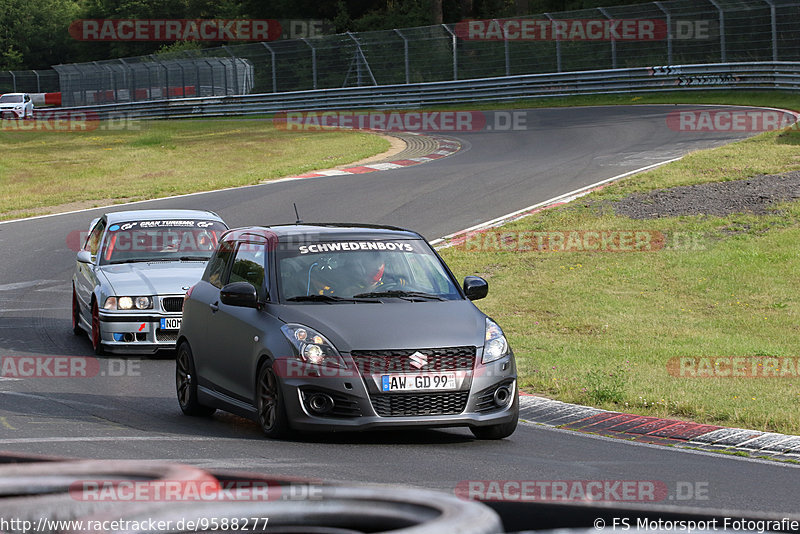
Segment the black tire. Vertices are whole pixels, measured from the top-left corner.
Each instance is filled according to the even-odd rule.
[[[483,440],[497,440],[506,438],[512,435],[516,428],[518,423],[519,413],[519,397],[517,393],[512,405],[513,418],[510,422],[495,425],[476,427],[470,428],[475,438]]]
[[[103,355],[105,352],[101,339],[99,315],[99,310],[97,302],[93,300],[91,310],[91,330],[89,334],[93,350],[96,355]]]
[[[77,296],[73,285],[72,298],[72,331],[75,336],[79,335],[84,334],[84,332],[80,325],[80,308],[78,303]]]
[[[190,346],[187,341],[183,341],[179,347],[176,356],[176,392],[180,408],[185,415],[200,417],[207,417],[213,414],[217,409],[205,406],[199,403],[197,395],[197,378]]]
[[[272,366],[272,362],[266,362],[259,368],[255,391],[255,404],[257,411],[257,422],[266,436],[275,439],[284,438],[290,434],[290,427],[286,413],[284,400],[279,379]]]

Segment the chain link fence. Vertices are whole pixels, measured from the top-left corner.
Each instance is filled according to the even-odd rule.
[[[58,92],[60,86],[58,74],[55,70],[32,70],[28,71],[0,71],[0,94],[12,92],[43,93],[54,92]]]
[[[566,27],[577,21],[584,30],[591,23],[622,21],[649,21],[662,31],[648,39],[623,39],[612,34],[596,39],[551,31],[548,37],[511,38],[509,19],[494,21],[495,27],[503,28],[499,38],[473,38],[466,32],[469,22],[394,30],[351,33],[290,40],[225,46],[197,51],[56,66],[64,105],[85,105],[103,102],[126,102],[186,97],[281,92],[321,89],[419,83],[532,74],[664,65],[800,60],[800,42],[797,31],[800,21],[800,3],[796,0],[670,0],[628,6],[588,9],[524,17],[533,22]],[[493,21],[482,21],[485,28]]]

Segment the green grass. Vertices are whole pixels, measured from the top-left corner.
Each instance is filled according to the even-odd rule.
[[[0,130],[0,219],[16,218],[65,204],[87,202],[120,202],[155,198],[179,194],[253,184],[286,176],[353,162],[387,150],[390,144],[380,137],[362,132],[331,131],[321,132],[291,132],[275,129],[269,121],[176,120],[130,123],[131,129],[78,132]]]
[[[608,202],[633,192],[800,169],[800,131],[768,133],[716,149],[693,153],[679,161],[632,177],[568,204],[510,223],[497,231],[645,230],[662,232],[668,238],[662,250],[646,252],[573,252],[503,251],[499,246],[478,251],[474,245],[443,249],[442,255],[457,275],[479,274],[490,280],[490,294],[479,306],[503,325],[517,356],[521,386],[527,391],[561,400],[628,412],[795,434],[800,433],[800,375],[777,378],[688,378],[670,375],[666,365],[672,358],[750,356],[800,357],[800,253],[800,202],[786,203],[768,215],[688,216],[640,221],[617,216]],[[800,109],[800,97],[781,105]]]

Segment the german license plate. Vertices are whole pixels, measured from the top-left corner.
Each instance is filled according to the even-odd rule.
[[[385,392],[404,391],[439,390],[453,390],[457,388],[455,373],[435,373],[431,374],[397,374],[381,375],[381,390]]]
[[[160,328],[163,330],[179,330],[181,325],[182,318],[177,317],[175,318],[160,318]]]

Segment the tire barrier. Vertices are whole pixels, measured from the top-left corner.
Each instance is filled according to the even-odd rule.
[[[0,464],[0,517],[18,519],[17,528],[4,528],[6,534],[23,533],[22,522],[27,521],[37,525],[37,534],[47,534],[57,532],[51,525],[38,525],[41,519],[62,520],[76,519],[105,510],[123,511],[128,503],[111,500],[95,499],[83,499],[75,491],[83,482],[96,483],[100,481],[113,485],[128,481],[172,481],[198,483],[207,482],[219,484],[213,476],[199,469],[185,465],[136,461],[90,461],[75,460],[71,461],[42,461]]]
[[[106,512],[85,518],[86,525],[118,525],[118,529],[68,531],[63,534],[134,534],[151,532],[150,526],[156,523],[164,534],[195,531],[224,533],[244,526],[250,531],[276,533],[329,533],[346,534],[391,532],[395,534],[487,534],[503,532],[499,516],[479,502],[462,500],[451,495],[427,490],[389,487],[360,487],[327,485],[319,487],[311,494],[297,500],[276,498],[267,500],[222,500],[215,502],[184,502],[135,506],[126,513]],[[249,491],[245,499],[253,495]]]

